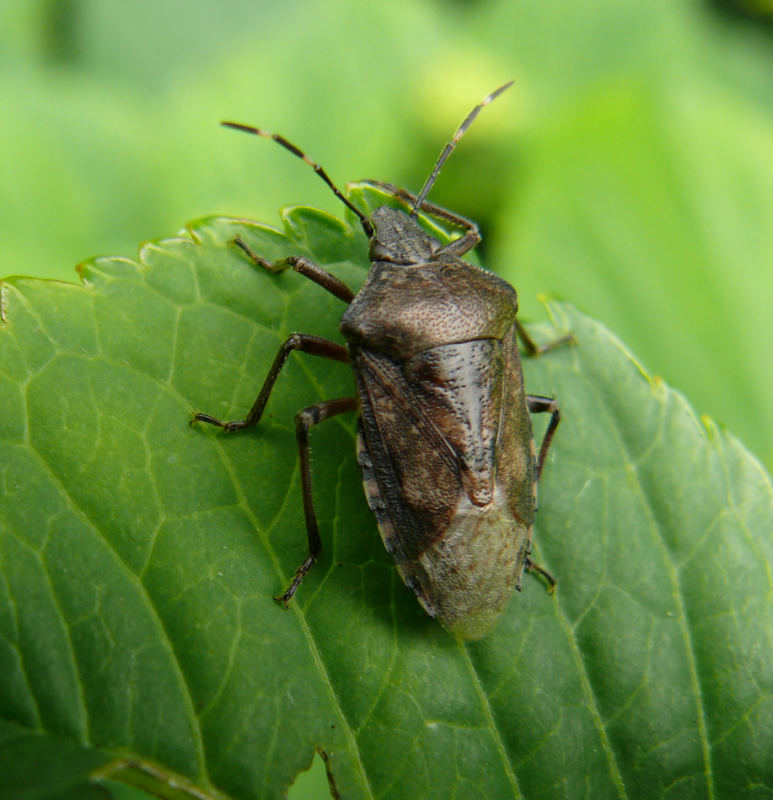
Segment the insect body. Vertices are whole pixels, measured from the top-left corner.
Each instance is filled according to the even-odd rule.
[[[240,240],[234,241],[255,264],[274,272],[291,267],[349,304],[339,324],[348,346],[305,334],[294,334],[282,345],[254,404],[243,421],[224,422],[201,412],[193,417],[231,431],[256,425],[289,352],[296,350],[349,363],[354,372],[358,397],[328,400],[306,408],[295,415],[309,553],[278,600],[287,604],[322,550],[313,504],[308,443],[308,429],[331,416],[355,410],[359,412],[357,450],[366,496],[387,550],[392,554],[402,577],[428,613],[454,632],[471,639],[488,634],[514,588],[518,588],[524,568],[541,572],[552,585],[554,578],[529,560],[539,474],[561,414],[554,400],[524,393],[517,337],[533,356],[558,343],[539,349],[517,321],[517,293],[508,283],[460,258],[481,240],[475,223],[432,204],[425,199],[444,161],[480,110],[511,84],[497,89],[470,113],[444,150],[418,197],[382,182],[368,182],[411,206],[410,214],[384,205],[367,217],[338,190],[321,167],[282,137],[233,123],[223,124],[273,139],[310,164],[359,219],[370,243],[371,268],[365,284],[357,295],[331,273],[299,256],[269,263]],[[428,235],[415,218],[420,210],[461,228],[462,235],[444,246]],[[538,455],[535,448],[529,412],[548,412],[552,415]]]

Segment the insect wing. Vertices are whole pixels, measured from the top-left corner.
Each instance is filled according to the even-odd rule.
[[[502,458],[500,438],[509,441],[526,409],[508,407],[513,391],[504,385],[503,376],[516,366],[516,384],[521,368],[510,361],[518,356],[513,335],[503,341],[487,340],[440,346],[401,363],[371,351],[358,350],[355,360],[362,415],[358,440],[359,459],[366,494],[388,551],[394,556],[402,577],[430,614],[469,639],[488,633],[520,577],[529,543],[533,502],[513,503],[513,490],[527,475],[513,479],[510,453],[499,478],[497,469]],[[531,467],[533,448],[528,447],[519,462]],[[516,513],[519,505],[527,520]]]
[[[378,508],[374,508],[385,545],[398,563],[416,559],[442,535],[453,516],[461,489],[461,479],[455,454],[435,426],[417,405],[398,362],[386,356],[359,349],[354,357],[361,411],[361,426],[364,444],[360,452],[366,452],[371,463],[360,467],[371,470],[377,484]],[[367,496],[376,496],[373,487],[366,487]]]

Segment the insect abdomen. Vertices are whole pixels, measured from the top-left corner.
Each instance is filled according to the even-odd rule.
[[[503,607],[520,579],[531,536],[530,527],[516,520],[509,511],[504,491],[499,487],[491,503],[483,507],[472,504],[464,492],[460,492],[459,501],[450,524],[434,542],[415,558],[405,558],[401,552],[395,550],[396,538],[388,506],[384,503],[361,427],[358,433],[358,462],[362,471],[364,489],[369,506],[375,517],[384,543],[395,558],[400,575],[430,616],[436,618],[449,629],[468,639],[477,639],[486,635],[494,625]]]
[[[403,566],[402,572],[423,573],[420,582],[427,587],[433,606],[426,609],[448,628],[466,638],[475,639],[483,637],[490,631],[520,578],[530,539],[530,528],[515,520],[509,510],[503,492],[498,490],[492,503],[482,508],[471,504],[466,496],[462,496],[453,521],[442,537],[422,554],[417,563]]]

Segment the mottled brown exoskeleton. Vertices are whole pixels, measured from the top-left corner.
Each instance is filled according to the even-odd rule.
[[[339,191],[322,168],[281,136],[232,122],[224,125],[273,139],[312,166],[342,202],[358,216],[370,244],[371,269],[361,290],[356,295],[335,276],[304,258],[292,256],[271,264],[238,239],[234,243],[257,265],[275,273],[290,267],[349,304],[339,324],[348,346],[305,334],[292,334],[280,349],[257,398],[244,420],[227,422],[199,412],[194,418],[232,431],[257,425],[286,358],[294,349],[351,364],[356,380],[357,397],[328,400],[303,409],[295,417],[309,553],[278,601],[287,604],[322,550],[313,503],[308,440],[309,428],[339,413],[358,411],[357,453],[368,503],[376,518],[381,536],[403,579],[428,613],[454,632],[471,639],[488,634],[526,567],[541,572],[552,586],[555,580],[529,558],[537,498],[537,483],[561,412],[553,399],[525,394],[517,342],[518,335],[531,355],[542,353],[516,319],[517,293],[506,281],[460,258],[481,240],[475,223],[424,200],[447,157],[480,110],[510,86],[509,82],[492,93],[468,115],[444,150],[418,196],[377,181],[368,182],[410,206],[410,214],[384,205],[367,216]],[[416,222],[419,210],[462,229],[462,236],[443,246]],[[551,418],[537,456],[529,412],[550,412]]]

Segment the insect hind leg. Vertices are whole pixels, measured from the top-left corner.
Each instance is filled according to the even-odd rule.
[[[543,578],[548,585],[548,593],[552,594],[557,584],[557,580],[548,570],[531,560],[530,556],[527,554],[524,564],[526,571],[537,574]]]
[[[282,594],[273,599],[286,607],[300,585],[303,579],[317,560],[322,548],[321,540],[313,501],[309,439],[308,435],[310,428],[336,415],[356,410],[357,402],[354,398],[341,398],[322,402],[306,408],[297,413],[295,419],[296,435],[300,461],[302,497],[307,533],[309,552],[307,556],[296,570],[288,587]]]

